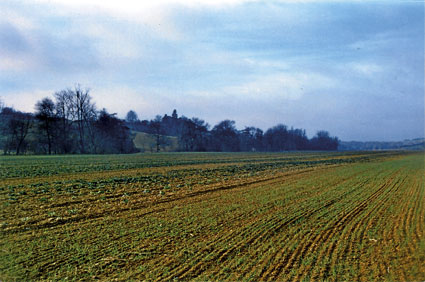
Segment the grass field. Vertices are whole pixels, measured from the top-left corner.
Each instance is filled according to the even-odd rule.
[[[157,141],[155,135],[142,132],[138,132],[134,131],[132,135],[133,142],[136,148],[141,152],[156,152],[157,148],[156,149]],[[179,147],[178,142],[178,138],[174,136],[166,136],[160,135],[160,152],[173,152],[177,151]]]
[[[384,152],[335,153],[223,153],[219,154],[177,153],[100,156],[52,156],[0,157],[1,250],[0,263],[0,280],[174,280],[187,280],[310,281],[421,281],[425,280],[425,181],[423,153]]]

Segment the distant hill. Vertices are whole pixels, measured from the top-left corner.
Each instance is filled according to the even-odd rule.
[[[354,151],[361,150],[425,150],[425,138],[416,138],[416,139],[400,141],[398,142],[378,142],[372,141],[368,142],[350,141],[341,141],[338,149],[343,151],[354,150]]]
[[[156,148],[157,142],[156,135],[136,131],[132,131],[132,136],[133,142],[136,148],[143,152],[156,152]],[[177,151],[179,146],[178,145],[178,138],[174,136],[168,136],[160,135],[160,152],[170,152]]]

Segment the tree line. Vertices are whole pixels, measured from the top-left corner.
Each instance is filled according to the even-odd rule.
[[[1,137],[0,144],[4,154],[22,154],[28,152],[39,154],[82,154],[129,153],[137,152],[132,141],[129,129],[124,121],[109,113],[104,109],[98,111],[89,94],[89,90],[76,85],[75,89],[64,90],[54,93],[53,99],[46,97],[36,103],[35,108],[35,113],[24,113],[3,105],[0,114],[0,127]]]
[[[264,132],[260,128],[252,127],[246,127],[241,130],[237,130],[235,121],[229,120],[222,121],[210,129],[210,125],[203,120],[195,117],[190,119],[184,116],[178,117],[176,109],[171,115],[158,116],[153,120],[139,120],[137,114],[132,110],[127,113],[125,121],[131,130],[153,134],[156,138],[156,150],[161,152],[161,148],[167,145],[167,139],[163,136],[173,136],[178,137],[179,151],[199,151],[228,152],[267,151],[272,152],[302,150],[337,150],[339,142],[338,137],[331,137],[327,131],[319,131],[313,138],[309,139],[304,129],[290,128],[280,123]]]
[[[283,124],[279,124],[265,131],[255,127],[246,127],[242,130],[237,130],[234,120],[224,120],[212,127],[202,119],[196,118],[179,117],[175,109],[171,115],[157,116],[151,120],[139,120],[138,115],[131,109],[124,120],[118,118],[114,113],[110,113],[105,109],[98,110],[93,102],[88,89],[82,89],[79,85],[72,89],[67,89],[54,93],[53,98],[46,97],[36,103],[34,113],[24,113],[0,103],[0,146],[4,154],[23,154],[27,153],[42,154],[98,154],[131,153],[138,152],[132,140],[132,132],[145,132],[155,136],[155,150],[160,153],[167,144],[168,136],[174,136],[178,138],[178,151],[196,152],[208,151],[223,152],[256,151],[329,150],[337,150],[339,142],[338,137],[331,137],[327,131],[320,131],[310,140],[306,135],[305,130],[290,128]]]

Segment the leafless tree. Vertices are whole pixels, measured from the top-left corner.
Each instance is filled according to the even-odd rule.
[[[95,105],[91,103],[91,98],[89,94],[89,89],[82,90],[80,86],[81,85],[77,85],[73,93],[72,100],[72,108],[71,112],[73,121],[77,124],[77,128],[79,139],[79,145],[81,153],[86,153],[86,139],[87,134],[92,137],[93,135],[91,131],[92,129],[90,123],[96,115]]]
[[[56,110],[56,115],[58,119],[58,132],[59,130],[58,138],[58,142],[61,149],[62,153],[69,153],[72,148],[72,144],[70,136],[71,134],[71,130],[72,126],[71,125],[72,119],[71,114],[72,110],[73,90],[63,90],[55,93],[54,95],[56,102],[55,106]]]
[[[53,140],[55,135],[56,128],[56,124],[55,104],[51,99],[47,97],[37,102],[35,107],[36,109],[36,117],[39,121],[39,127],[44,134],[43,134],[47,140],[48,152],[49,156],[52,152],[52,147],[55,140]]]

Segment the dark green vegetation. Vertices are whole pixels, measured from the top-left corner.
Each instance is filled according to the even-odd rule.
[[[276,152],[302,150],[336,151],[338,147],[338,138],[330,136],[327,131],[320,131],[311,139],[307,138],[305,130],[289,128],[281,123],[269,129],[264,134],[261,129],[253,127],[246,127],[242,130],[237,130],[234,121],[228,120],[221,121],[210,130],[210,125],[203,120],[195,117],[190,119],[184,116],[178,117],[176,109],[171,115],[157,116],[152,120],[139,120],[135,111],[129,111],[125,120],[118,119],[115,114],[108,113],[106,109],[97,110],[95,104],[91,102],[91,97],[88,90],[84,90],[79,85],[73,90],[69,89],[60,91],[54,94],[55,101],[47,97],[36,103],[34,114],[17,111],[0,103],[0,150],[5,154],[113,154],[117,153],[122,154],[141,152],[167,152],[171,151],[192,152],[234,152],[269,151]]]
[[[393,149],[400,150],[421,150],[421,151],[425,150],[425,138],[416,138],[418,139],[406,140],[398,142],[359,142],[353,141],[347,142],[341,141],[340,143],[339,150],[345,150],[349,151],[358,150],[395,150]]]
[[[82,90],[79,86],[72,90],[64,90],[54,94],[55,102],[47,97],[36,103],[35,107],[36,111],[34,114],[17,111],[12,108],[0,106],[0,149],[5,154],[74,154],[78,153],[82,154],[93,153],[91,154],[133,153],[137,152],[132,141],[129,129],[123,120],[118,119],[114,114],[110,114],[104,109],[98,111],[92,102],[87,90]]]
[[[178,153],[137,155],[0,157],[1,251],[0,280],[102,279],[107,280],[172,280],[176,278],[184,280],[296,280],[417,281],[425,279],[425,220],[424,154],[402,152],[348,153]]]

